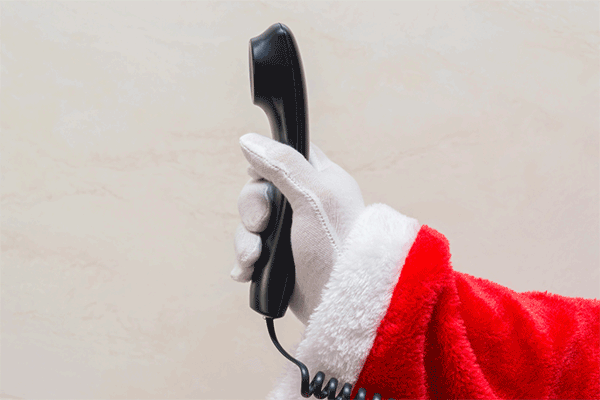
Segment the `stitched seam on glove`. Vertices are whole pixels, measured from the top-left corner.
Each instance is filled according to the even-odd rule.
[[[325,231],[338,257],[342,256],[337,245],[333,236],[328,228],[325,220],[326,218],[321,212],[316,200],[308,193],[291,177],[287,171],[273,164],[250,149],[242,144],[245,149],[256,157],[262,160],[271,167],[276,170],[281,171],[286,178],[302,193],[311,205],[320,219],[321,224]]]

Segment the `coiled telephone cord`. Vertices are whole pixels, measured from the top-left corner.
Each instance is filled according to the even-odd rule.
[[[325,375],[322,371],[318,371],[311,383],[308,369],[303,363],[293,357],[285,351],[279,343],[275,334],[273,318],[265,317],[269,334],[275,346],[281,354],[300,368],[301,376],[301,395],[306,398],[313,396],[319,399],[342,400],[351,400],[352,385],[346,382],[340,392],[336,397],[336,392],[338,383],[337,379],[331,378],[324,389],[322,389],[323,383],[325,379]],[[366,395],[366,389],[360,388],[357,393],[355,400],[367,400]],[[372,400],[382,400],[381,394],[375,393]],[[395,400],[391,398],[387,400]]]

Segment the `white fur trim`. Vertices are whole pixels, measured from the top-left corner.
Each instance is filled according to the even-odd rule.
[[[323,291],[323,299],[309,320],[300,342],[290,353],[308,367],[312,381],[318,370],[325,373],[325,385],[332,376],[339,380],[338,393],[346,382],[354,385],[373,344],[377,329],[387,310],[404,262],[420,228],[418,221],[403,215],[386,205],[377,203],[366,207],[357,220],[343,245],[342,254],[335,265],[331,276]],[[300,393],[301,379],[299,368],[289,361],[276,386],[267,398],[271,400],[304,400]]]

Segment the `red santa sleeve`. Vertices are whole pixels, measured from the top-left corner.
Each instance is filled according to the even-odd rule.
[[[442,234],[382,204],[368,206],[359,218],[345,242],[342,253],[323,292],[322,301],[311,317],[299,343],[291,353],[308,367],[312,379],[317,371],[324,371],[327,382],[332,376],[339,380],[338,393],[345,381],[353,385],[352,399],[356,396],[358,388],[366,389],[368,399],[378,392],[384,399],[590,399],[600,399],[600,300],[572,298],[541,292],[518,293],[489,281],[452,270],[448,241]],[[296,365],[288,363],[276,386],[268,396],[269,400],[300,400],[300,372]]]

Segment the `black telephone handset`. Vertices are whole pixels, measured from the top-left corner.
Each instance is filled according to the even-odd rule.
[[[284,24],[276,23],[259,36],[251,39],[249,45],[250,79],[253,103],[265,111],[270,122],[273,139],[293,147],[308,159],[309,145],[305,86],[300,55],[292,33]],[[250,307],[266,317],[275,318],[284,317],[295,285],[295,266],[292,253],[291,242],[292,208],[286,198],[275,187],[271,216],[268,226],[261,234],[262,248],[260,257],[254,265],[250,294]]]
[[[309,153],[308,115],[305,83],[300,55],[294,36],[287,26],[277,22],[260,35],[251,39],[249,45],[250,80],[253,103],[264,110],[270,123],[273,138],[296,149],[308,159]],[[295,285],[295,266],[292,253],[291,240],[292,210],[289,203],[277,188],[274,189],[271,217],[266,229],[261,234],[262,244],[261,255],[255,264],[250,289],[250,307],[265,317],[270,336],[274,344],[281,354],[300,368],[301,376],[301,395],[307,398],[312,395],[320,399],[349,400],[352,392],[352,384],[345,383],[340,393],[336,396],[338,381],[332,377],[323,389],[325,374],[319,370],[311,383],[308,369],[304,364],[287,353],[281,346],[276,338],[273,320],[285,316]],[[361,388],[357,391],[356,400],[366,400],[366,390]],[[381,395],[375,393],[372,400],[382,400]]]

